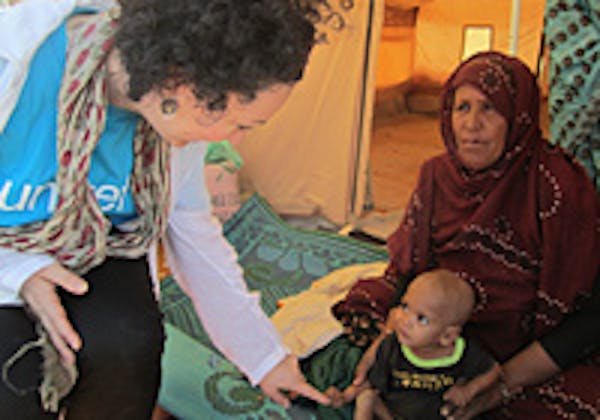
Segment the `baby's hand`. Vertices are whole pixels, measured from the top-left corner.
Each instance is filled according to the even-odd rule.
[[[446,401],[451,403],[456,406],[461,407],[465,406],[473,397],[474,392],[468,387],[463,384],[458,383],[453,386],[444,394],[443,399]]]
[[[331,406],[335,408],[338,408],[342,406],[346,403],[343,393],[340,390],[333,386],[327,388],[324,393],[327,397],[329,397],[331,402]]]

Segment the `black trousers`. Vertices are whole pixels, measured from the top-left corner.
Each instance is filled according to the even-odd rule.
[[[160,381],[160,360],[163,348],[164,334],[161,317],[153,292],[145,258],[130,260],[110,258],[84,276],[89,283],[89,291],[84,296],[75,296],[63,291],[59,293],[70,320],[82,338],[83,345],[77,356],[79,378],[71,393],[63,400],[68,419],[149,419],[156,400]],[[37,387],[41,380],[41,357],[37,349],[31,351],[10,370],[11,383],[31,390],[23,396],[17,395],[0,380],[0,419],[49,419],[57,416],[42,412]],[[36,338],[34,324],[21,307],[1,307],[0,312],[0,364],[4,363],[22,344]]]

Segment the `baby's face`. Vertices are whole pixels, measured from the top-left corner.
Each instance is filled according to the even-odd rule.
[[[413,282],[403,297],[400,306],[393,310],[392,317],[395,332],[398,339],[401,343],[412,349],[438,349],[441,345],[441,338],[449,326],[442,297],[426,282]]]

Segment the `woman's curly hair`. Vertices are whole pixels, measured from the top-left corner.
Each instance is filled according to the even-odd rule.
[[[312,9],[310,0],[124,0],[122,4],[120,23],[115,42],[125,68],[129,75],[129,97],[136,101],[153,88],[171,88],[183,85],[193,86],[195,95],[201,100],[206,100],[210,109],[223,109],[226,103],[225,99],[228,92],[236,92],[251,100],[258,90],[276,83],[290,83],[300,79],[315,38],[315,31],[309,15]]]

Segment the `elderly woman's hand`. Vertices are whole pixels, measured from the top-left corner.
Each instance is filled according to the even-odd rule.
[[[443,406],[440,414],[447,419],[452,420],[467,420],[473,418],[479,414],[487,411],[498,406],[502,401],[501,385],[498,383],[480,393],[476,396],[467,404],[461,407],[456,406],[450,403]]]
[[[442,408],[442,415],[448,419],[457,420],[469,419],[479,414],[494,408],[503,402],[511,399],[513,395],[518,394],[524,387],[538,384],[560,372],[560,369],[539,342],[535,341],[502,365],[502,378],[490,387],[479,393],[465,407],[458,407],[448,404]]]

